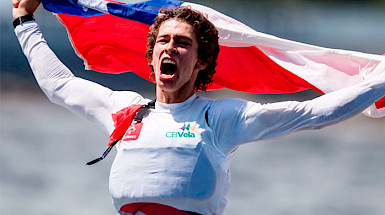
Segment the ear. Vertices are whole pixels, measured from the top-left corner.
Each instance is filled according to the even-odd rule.
[[[150,68],[152,73],[154,73],[154,70],[153,65],[154,64],[150,63],[148,65]]]
[[[153,65],[149,63],[150,64],[148,64],[151,70],[151,73],[149,75],[149,80],[154,83],[156,83],[155,77],[155,73],[154,70]]]
[[[196,63],[195,68],[199,70],[199,71],[205,69],[207,67],[207,63],[205,63],[200,60],[198,60],[197,65]]]

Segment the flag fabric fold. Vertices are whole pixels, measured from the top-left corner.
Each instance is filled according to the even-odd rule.
[[[327,93],[356,84],[385,72],[385,56],[350,51],[325,48],[287,40],[266,34],[258,32],[238,21],[203,5],[173,0],[144,0],[133,3],[126,3],[126,1],[88,0],[42,0],[44,7],[51,12],[56,13],[61,21],[67,28],[71,42],[78,56],[84,60],[87,69],[109,73],[119,73],[131,71],[148,80],[151,71],[145,58],[147,33],[150,26],[161,9],[170,9],[182,6],[187,6],[205,14],[218,30],[220,49],[214,82],[209,89],[216,89],[227,88],[244,92],[270,94],[292,93],[310,89],[323,93]],[[371,117],[385,117],[385,98],[383,98],[364,112]]]

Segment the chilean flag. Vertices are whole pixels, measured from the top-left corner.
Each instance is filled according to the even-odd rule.
[[[170,9],[182,6],[188,6],[205,14],[218,30],[220,49],[214,81],[209,90],[227,88],[244,92],[270,94],[292,93],[310,89],[323,93],[327,93],[356,84],[385,72],[385,56],[342,50],[324,48],[283,39],[256,31],[238,21],[207,7],[197,4],[173,0],[130,0],[125,1],[99,0],[41,0],[47,10],[58,14],[59,18],[68,30],[70,39],[76,52],[84,61],[87,69],[109,73],[120,73],[132,71],[148,81],[151,70],[145,57],[147,33],[160,9]],[[365,111],[367,115],[374,117],[385,117],[385,96]]]

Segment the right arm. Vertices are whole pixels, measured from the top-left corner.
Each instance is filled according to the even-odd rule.
[[[39,85],[43,91],[51,101],[64,107],[86,119],[103,126],[110,134],[114,128],[111,114],[132,103],[143,103],[143,98],[138,94],[131,92],[116,92],[100,85],[74,76],[70,70],[60,61],[49,47],[44,39],[37,23],[33,21],[17,26],[15,32],[18,38],[23,51],[28,60],[34,75]],[[28,13],[35,12],[31,9],[24,9],[16,8],[16,12],[19,9]],[[16,13],[14,8],[14,16],[25,15],[23,12]],[[37,2],[35,1],[25,1],[28,2]]]

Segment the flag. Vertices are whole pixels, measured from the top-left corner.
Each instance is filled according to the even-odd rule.
[[[160,9],[170,9],[182,6],[188,6],[205,14],[218,30],[220,50],[214,81],[209,90],[227,88],[243,92],[252,93],[272,94],[293,93],[311,89],[321,93],[329,93],[356,84],[385,72],[385,56],[342,50],[325,48],[283,39],[270,35],[258,32],[238,21],[208,7],[198,4],[173,0],[141,0],[132,1],[88,0],[42,0],[44,7],[49,11],[58,14],[59,19],[66,27],[69,33],[70,40],[78,56],[84,60],[87,69],[109,73],[120,73],[132,71],[148,81],[151,70],[145,57],[147,33]],[[385,96],[364,112],[368,115],[374,117],[380,117],[385,116]]]

